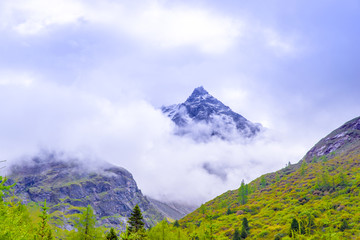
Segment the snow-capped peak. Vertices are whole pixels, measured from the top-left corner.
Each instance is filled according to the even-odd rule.
[[[188,135],[196,140],[207,141],[214,137],[220,138],[226,140],[230,140],[237,137],[254,137],[260,130],[262,125],[252,123],[239,114],[234,112],[228,107],[211,95],[202,87],[195,88],[191,95],[184,103],[161,107],[164,114],[165,114],[173,120],[177,126],[176,134],[181,135]]]

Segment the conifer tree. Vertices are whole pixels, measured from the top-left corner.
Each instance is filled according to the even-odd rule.
[[[178,220],[175,220],[174,225],[173,223],[174,227],[179,227],[180,226]]]
[[[41,220],[38,227],[37,231],[35,235],[35,239],[38,240],[50,240],[54,239],[53,236],[52,231],[49,225],[48,224],[48,216],[47,211],[48,207],[46,205],[46,200],[44,201],[44,205],[42,208],[42,212],[40,216]]]
[[[229,215],[233,213],[230,207],[228,207],[226,214]]]
[[[265,188],[267,183],[266,184],[266,180],[264,176],[261,176],[260,180],[260,184],[261,188]]]
[[[232,240],[241,240],[240,232],[239,232],[238,228],[235,228],[235,230]]]
[[[112,229],[111,227],[110,232],[108,232],[106,236],[106,240],[117,240],[119,239],[113,227]]]
[[[246,217],[244,217],[243,220],[242,225],[244,229],[248,232],[250,229],[248,223],[248,221]]]
[[[87,207],[80,216],[80,217],[76,223],[75,226],[77,228],[77,232],[75,238],[75,239],[80,240],[86,240],[95,239],[99,238],[100,233],[97,230],[95,226],[96,222],[96,217],[94,214],[92,207],[89,204]]]
[[[243,228],[242,229],[240,235],[242,239],[245,239],[248,235],[247,231]]]
[[[244,180],[242,180],[240,188],[239,189],[239,193],[238,191],[239,196],[239,200],[240,204],[245,204],[247,202],[248,188],[247,184],[244,183]]]
[[[300,172],[301,176],[304,176],[307,166],[307,164],[305,160],[303,160],[303,161],[300,168]]]
[[[138,205],[135,205],[135,206],[132,213],[131,212],[131,217],[130,217],[128,222],[129,224],[129,232],[134,233],[144,229],[144,225],[143,218],[141,211]]]
[[[291,237],[295,237],[296,234],[298,234],[300,228],[299,227],[299,222],[295,219],[297,218],[293,218],[290,229],[289,236]]]
[[[242,229],[240,234],[241,238],[245,239],[248,236],[250,228],[249,227],[247,218],[244,217],[242,223]]]

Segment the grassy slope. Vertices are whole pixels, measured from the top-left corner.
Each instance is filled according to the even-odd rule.
[[[208,202],[198,209],[181,220],[180,224],[190,230],[193,225],[212,225],[216,239],[228,239],[232,237],[235,228],[241,229],[241,224],[244,217],[248,219],[250,227],[250,235],[247,239],[273,239],[277,236],[287,238],[292,219],[304,220],[313,219],[315,226],[307,228],[308,234],[299,238],[308,239],[360,239],[360,199],[359,195],[360,179],[360,146],[355,143],[352,148],[338,156],[331,154],[316,163],[309,163],[302,171],[298,164],[296,168],[283,169],[275,173],[264,175],[267,183],[266,187],[260,187],[260,177],[249,184],[253,192],[248,197],[248,202],[242,206],[239,202],[238,190],[229,191]],[[339,230],[343,219],[347,220],[349,228],[343,232]],[[328,181],[328,189],[320,189],[324,183],[324,176]],[[341,176],[345,176],[346,185],[342,185]],[[229,207],[235,213],[229,214],[225,213]],[[212,224],[209,219],[210,215],[212,219]]]

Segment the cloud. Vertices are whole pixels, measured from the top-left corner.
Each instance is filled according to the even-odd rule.
[[[125,96],[121,101],[115,103],[103,98],[82,91],[73,86],[66,87],[52,83],[42,81],[35,78],[29,86],[16,85],[9,84],[0,86],[0,106],[2,110],[0,114],[0,127],[3,131],[0,140],[1,148],[0,155],[11,163],[24,154],[29,156],[36,155],[42,149],[46,149],[65,152],[70,156],[75,156],[85,159],[106,161],[125,168],[132,173],[139,186],[145,194],[161,199],[194,203],[201,203],[227,190],[237,188],[243,178],[248,182],[263,173],[278,169],[289,161],[299,161],[299,146],[291,146],[285,142],[274,140],[274,134],[268,132],[261,136],[255,141],[239,144],[239,143],[216,140],[205,143],[199,143],[185,137],[180,137],[173,134],[175,125],[157,109],[145,101],[137,98],[129,98]],[[25,73],[8,73],[14,79],[21,78]]]
[[[185,47],[194,48],[205,54],[217,54],[227,52],[240,41],[248,41],[249,37],[256,39],[265,39],[265,44],[283,54],[294,54],[295,48],[290,39],[269,26],[263,26],[253,19],[246,19],[240,16],[227,16],[205,7],[196,7],[184,4],[175,3],[171,4],[165,1],[151,0],[134,3],[130,1],[110,1],[60,0],[48,1],[44,0],[20,1],[8,1],[0,3],[2,10],[0,10],[3,29],[11,29],[22,35],[41,35],[45,33],[49,33],[60,26],[70,25],[78,28],[91,26],[101,28],[116,35],[120,38],[124,36],[132,38],[138,43],[146,47],[153,47],[165,51]]]
[[[241,33],[242,24],[239,20],[220,15],[205,9],[187,7],[183,5],[171,6],[165,6],[162,2],[156,1],[142,1],[136,5],[127,1],[122,2],[108,1],[93,1],[91,2],[78,0],[74,1],[59,1],[34,0],[32,1],[5,1],[2,5],[2,11],[3,15],[1,18],[6,26],[24,35],[36,35],[60,25],[73,24],[87,24],[100,25],[112,31],[131,36],[141,42],[145,42],[155,47],[165,49],[186,46],[194,47],[205,53],[221,53],[229,49],[234,43]]]

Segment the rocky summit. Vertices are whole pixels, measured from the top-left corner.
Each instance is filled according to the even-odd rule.
[[[163,113],[167,115],[177,125],[175,133],[182,136],[187,135],[198,141],[207,141],[214,137],[226,140],[232,140],[241,137],[249,138],[255,136],[262,128],[261,124],[257,124],[253,123],[234,111],[217,99],[211,95],[202,87],[197,87],[184,103],[168,106],[164,106],[161,108]]]
[[[359,149],[360,145],[360,116],[347,122],[338,128],[322,139],[308,152],[304,158],[308,163],[324,156],[333,155],[337,155],[350,150],[355,149]]]
[[[107,163],[91,163],[65,157],[60,154],[42,154],[41,156],[32,158],[11,167],[12,174],[9,177],[9,183],[16,182],[14,189],[15,195],[20,197],[24,203],[35,202],[42,202],[46,200],[53,220],[58,226],[69,230],[73,228],[71,220],[74,215],[80,213],[83,207],[91,205],[97,217],[99,225],[110,227],[114,227],[120,230],[125,230],[127,220],[136,204],[141,208],[146,224],[148,227],[165,218],[150,202],[142,193],[139,189],[131,173],[124,169]]]

